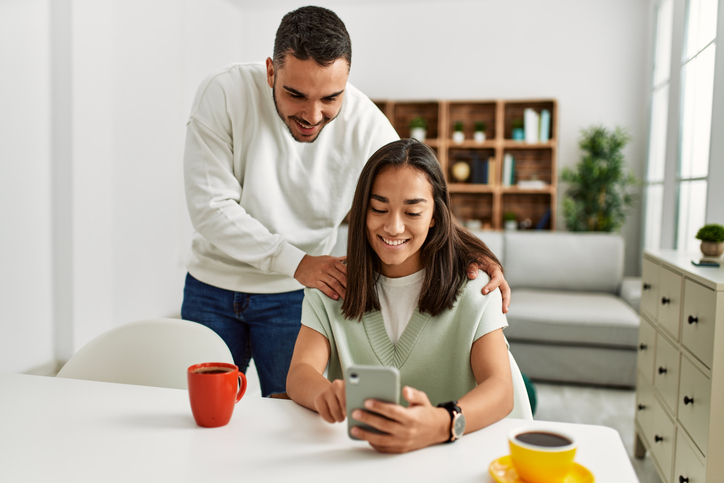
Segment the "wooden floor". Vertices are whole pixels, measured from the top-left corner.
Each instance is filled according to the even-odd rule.
[[[635,397],[635,390],[613,389],[537,383],[535,385],[537,390],[538,404],[534,419],[539,420],[566,422],[601,425],[610,427],[618,431],[631,460],[635,471],[641,483],[662,483],[649,454],[643,459],[633,458],[634,434]]]

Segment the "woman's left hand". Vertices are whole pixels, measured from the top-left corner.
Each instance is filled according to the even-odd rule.
[[[483,287],[482,293],[484,296],[498,288],[500,288],[502,297],[502,307],[503,313],[507,313],[508,311],[511,299],[511,289],[503,275],[502,269],[499,265],[492,263],[486,265],[473,263],[468,268],[467,275],[470,280],[477,278],[480,269],[484,271],[491,277],[489,283]]]
[[[425,393],[406,385],[403,389],[403,396],[409,403],[409,407],[379,401],[370,399],[365,402],[365,408],[378,414],[372,414],[358,409],[351,415],[354,419],[367,424],[387,434],[379,434],[367,431],[357,427],[352,430],[356,437],[368,441],[375,450],[385,453],[404,453],[449,440],[450,418],[447,409],[434,407]]]

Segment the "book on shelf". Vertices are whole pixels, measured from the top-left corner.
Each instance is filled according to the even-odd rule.
[[[496,167],[495,158],[491,156],[488,160],[487,164],[488,174],[488,183],[491,184],[497,184],[496,181]]]
[[[477,184],[489,184],[488,167],[488,160],[484,160],[480,158],[476,153],[472,158],[472,183]]]
[[[515,161],[513,157],[509,152],[504,155],[503,167],[502,180],[502,186],[510,186],[514,184],[515,165]]]
[[[525,142],[527,143],[534,144],[538,142],[540,120],[540,116],[534,109],[530,108],[526,108],[524,111],[524,124]]]
[[[540,116],[540,128],[539,139],[541,143],[547,143],[550,139],[550,126],[551,122],[550,111],[546,109],[542,109]]]

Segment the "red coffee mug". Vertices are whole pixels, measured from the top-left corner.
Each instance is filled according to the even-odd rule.
[[[244,395],[247,385],[247,381],[245,375],[239,371],[237,366],[233,364],[217,362],[208,362],[191,365],[187,371],[188,388],[191,407],[194,418],[198,425],[204,427],[218,427],[226,425],[230,421],[235,405]]]

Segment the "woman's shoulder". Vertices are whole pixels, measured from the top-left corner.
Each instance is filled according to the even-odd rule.
[[[489,275],[483,271],[479,271],[478,275],[474,280],[467,279],[458,298],[458,302],[460,305],[467,304],[472,304],[475,306],[480,306],[482,301],[485,306],[496,299],[502,300],[500,290],[496,289],[486,295],[482,295],[482,290],[490,280]]]

